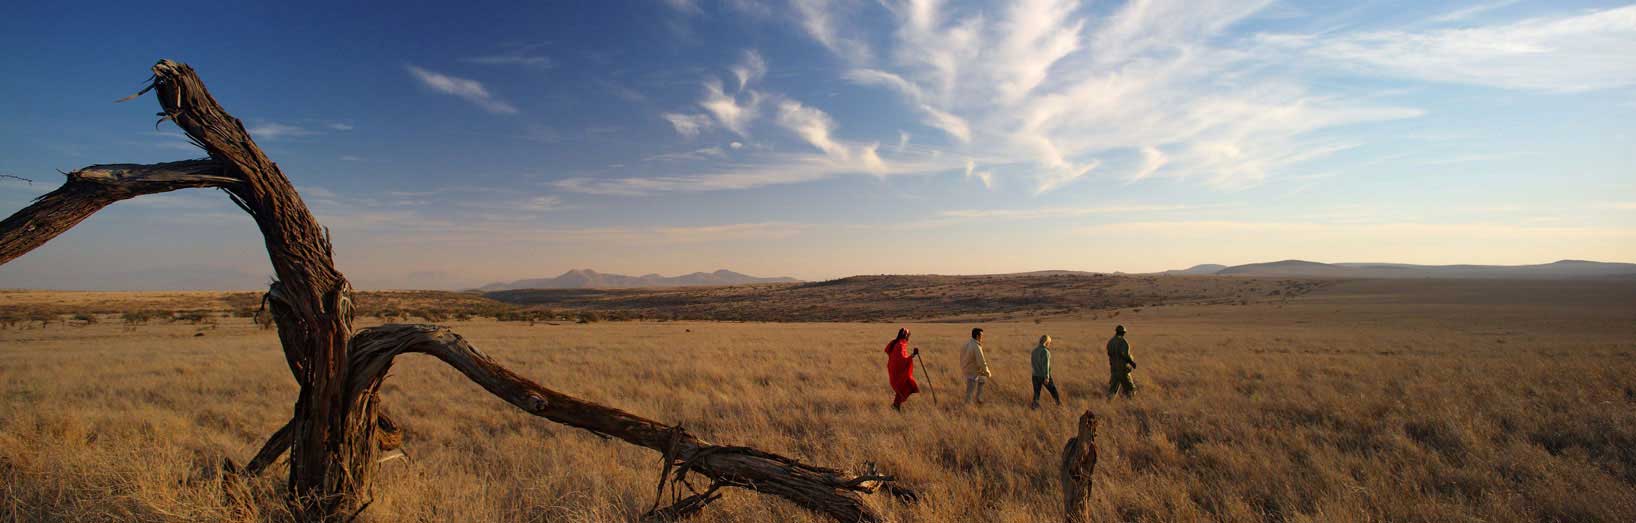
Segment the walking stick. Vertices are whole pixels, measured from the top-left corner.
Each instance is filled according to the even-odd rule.
[[[927,390],[936,406],[938,403],[935,394],[935,390],[931,385],[932,379],[929,374],[929,368],[924,363],[923,359],[919,354],[916,348],[915,358],[927,372]]]

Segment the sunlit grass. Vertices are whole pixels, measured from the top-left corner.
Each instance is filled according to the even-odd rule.
[[[959,405],[956,351],[970,324],[909,324],[930,368],[916,371],[938,397],[916,395],[901,414],[890,411],[882,348],[898,324],[786,324],[661,322],[542,325],[472,321],[451,326],[503,363],[550,387],[684,427],[714,443],[749,444],[821,464],[854,467],[871,460],[927,494],[918,506],[873,500],[901,521],[1035,522],[1061,519],[1054,466],[1077,413],[1088,407],[1102,417],[1093,507],[1099,521],[1636,521],[1636,318],[1631,304],[1576,307],[1389,305],[1334,299],[1279,305],[1168,307],[1123,313],[1139,363],[1137,400],[1106,403],[1100,393],[1107,376],[1102,347],[1113,321],[1064,318],[985,325],[995,378],[988,406]],[[225,458],[242,463],[289,416],[295,390],[273,335],[238,317],[212,327],[182,324],[62,326],[0,331],[0,521],[280,521],[283,466],[249,485],[226,485],[216,472]],[[385,464],[370,514],[383,521],[625,521],[651,507],[659,454],[523,414],[485,393],[434,359],[403,357],[383,388],[388,403],[406,425],[409,460]],[[774,498],[731,490],[699,520],[710,522],[817,521],[813,516]],[[1055,367],[1067,406],[1028,411],[1028,349],[1041,333],[1056,338]]]

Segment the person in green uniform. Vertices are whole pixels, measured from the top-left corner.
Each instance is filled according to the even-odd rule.
[[[1131,358],[1129,343],[1125,340],[1126,329],[1122,324],[1115,328],[1115,336],[1109,340],[1107,347],[1110,369],[1110,381],[1108,387],[1108,399],[1111,400],[1117,394],[1123,394],[1128,398],[1134,397],[1135,387],[1130,373],[1137,367],[1136,362]]]
[[[1039,343],[1033,350],[1031,357],[1033,393],[1033,399],[1029,408],[1039,409],[1039,400],[1042,387],[1048,391],[1057,405],[1061,405],[1060,396],[1051,374],[1051,356],[1049,348],[1052,342],[1050,335],[1042,335]]]

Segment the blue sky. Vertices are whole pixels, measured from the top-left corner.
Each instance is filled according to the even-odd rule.
[[[466,287],[587,267],[610,272],[670,274],[718,269],[815,279],[863,273],[987,273],[1056,269],[1132,272],[1286,259],[1428,263],[1537,263],[1569,258],[1636,262],[1636,5],[1560,1],[1398,2],[977,2],[802,0],[783,2],[676,1],[366,6],[84,3],[1,7],[0,173],[33,178],[33,184],[0,179],[0,209],[16,209],[60,183],[56,173],[97,163],[156,162],[201,156],[170,125],[155,126],[152,99],[110,103],[137,90],[159,57],[188,62],[290,177],[334,236],[340,268],[360,287]],[[123,288],[261,288],[271,272],[253,225],[219,192],[191,190],[118,203],[26,257],[0,267],[0,287]]]

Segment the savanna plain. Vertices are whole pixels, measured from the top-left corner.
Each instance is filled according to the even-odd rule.
[[[871,501],[896,520],[912,522],[1032,522],[1061,520],[1056,463],[1080,413],[1090,408],[1100,419],[1093,505],[1094,521],[1636,521],[1636,280],[1327,280],[1296,295],[1137,307],[1027,311],[996,317],[904,322],[502,321],[479,317],[440,320],[512,370],[554,389],[673,424],[716,443],[751,445],[819,464],[855,467],[871,461],[923,494],[915,505],[876,495]],[[213,294],[0,293],[0,305],[46,302],[89,310],[82,318],[13,322],[0,332],[0,521],[283,521],[283,464],[248,482],[230,481],[220,472],[224,459],[244,463],[289,417],[296,390],[274,333],[239,315],[198,321],[126,321],[97,303],[160,300],[226,303]],[[405,355],[385,383],[383,398],[404,427],[407,458],[385,462],[367,516],[380,521],[624,522],[653,507],[660,455],[527,415],[488,394],[436,359]],[[900,413],[891,411],[882,350],[900,325],[910,329],[927,365],[916,369],[923,388]],[[817,517],[776,498],[730,489],[698,522],[818,521]],[[994,380],[984,405],[961,403],[957,351],[973,326],[983,327]],[[1106,401],[1107,364],[1103,346],[1117,323],[1129,327],[1139,390],[1134,400]],[[1029,410],[1029,352],[1042,333],[1055,337],[1054,365],[1064,404]]]

